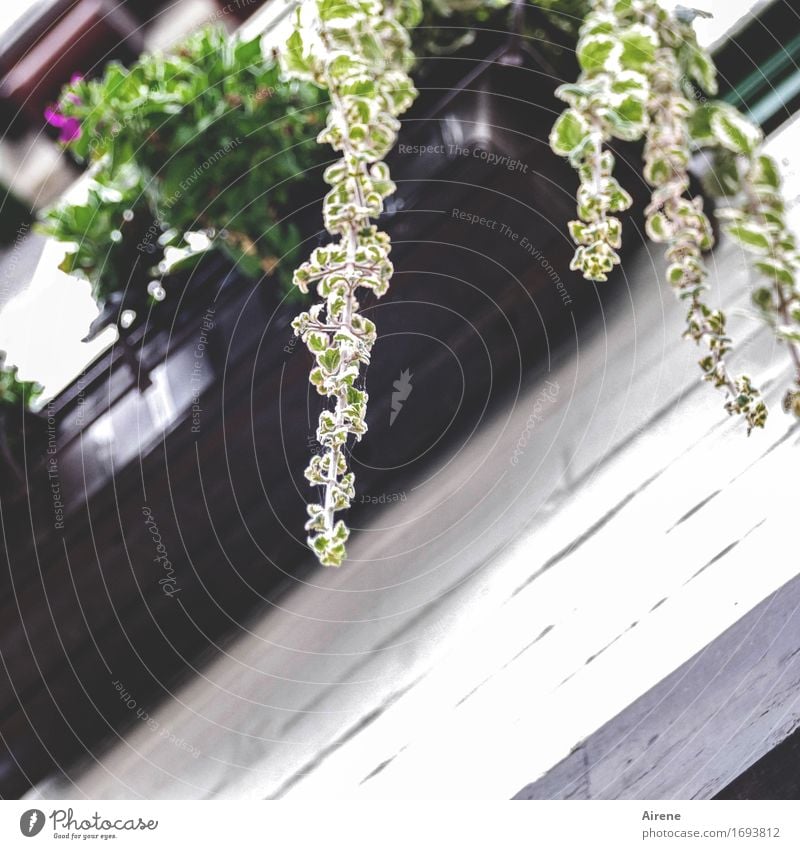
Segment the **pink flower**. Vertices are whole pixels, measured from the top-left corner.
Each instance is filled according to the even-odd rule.
[[[44,111],[44,116],[48,124],[60,129],[59,137],[59,141],[66,143],[73,141],[81,136],[81,128],[79,119],[65,115],[53,108],[47,107]]]
[[[73,141],[80,137],[81,133],[80,121],[76,118],[64,114],[56,107],[48,107],[43,111],[47,123],[60,129],[59,141],[66,143]],[[79,107],[83,102],[79,96],[73,92],[67,92],[64,99]],[[83,75],[77,72],[70,77],[69,85],[73,86],[83,81]]]

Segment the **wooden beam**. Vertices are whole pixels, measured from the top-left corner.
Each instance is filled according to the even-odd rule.
[[[800,721],[800,575],[760,603],[724,633],[573,750],[571,754],[542,777],[519,791],[515,799],[707,799],[717,795],[721,798],[757,798],[767,787],[772,794],[763,798],[797,798],[780,794],[797,789],[797,735],[790,736]],[[765,763],[734,780],[766,754]],[[794,770],[791,782],[781,785],[787,774],[787,763]]]

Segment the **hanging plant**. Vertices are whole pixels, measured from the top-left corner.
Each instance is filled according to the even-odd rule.
[[[718,193],[723,179],[728,183],[723,193],[729,195],[729,202],[718,211],[727,232],[755,257],[754,266],[763,277],[763,285],[753,290],[752,300],[763,319],[773,330],[777,338],[788,347],[794,370],[794,377],[783,398],[783,410],[800,418],[800,291],[798,287],[798,270],[800,266],[796,237],[788,226],[778,166],[772,157],[759,152],[760,131],[730,107],[720,104],[711,110],[710,119],[720,142],[714,156],[714,179],[709,181],[712,190]]]
[[[341,153],[341,159],[327,168],[324,177],[331,188],[324,201],[324,225],[335,241],[316,249],[294,274],[294,282],[303,293],[313,284],[321,300],[293,321],[295,332],[307,345],[317,363],[309,378],[319,393],[329,399],[330,406],[320,414],[316,436],[322,452],[314,456],[304,474],[311,485],[322,488],[321,502],[308,505],[308,543],[324,566],[339,566],[344,561],[349,530],[342,520],[335,520],[335,513],[348,508],[354,495],[354,475],[347,468],[347,440],[352,436],[358,441],[366,431],[365,417],[368,397],[360,382],[376,338],[375,324],[359,313],[358,289],[370,290],[379,298],[387,291],[392,274],[389,237],[370,222],[382,213],[384,199],[394,191],[387,165],[382,161],[394,144],[400,124],[397,118],[413,101],[417,93],[407,72],[414,61],[407,29],[420,20],[420,2],[383,3],[376,0],[317,0],[298,9],[296,27],[288,42],[283,64],[289,75],[311,80],[330,94],[327,124],[317,139]]]
[[[299,258],[300,231],[288,218],[299,190],[312,192],[325,157],[313,139],[324,118],[319,90],[311,85],[282,79],[276,58],[263,50],[261,36],[243,40],[212,26],[189,35],[167,53],[145,53],[129,69],[111,61],[96,80],[75,75],[45,117],[62,129],[61,140],[76,159],[92,168],[86,200],[58,204],[44,212],[40,229],[67,245],[63,271],[88,278],[97,301],[104,301],[112,293],[145,288],[146,283],[172,269],[164,259],[164,248],[171,247],[178,256],[194,251],[186,235],[199,232],[207,236],[210,247],[225,252],[246,276],[268,276],[280,287],[291,292],[291,272]],[[159,279],[154,280],[149,291],[164,292]],[[132,266],[137,265],[137,275],[131,279]]]
[[[85,200],[79,203],[64,202],[55,204],[43,212],[37,230],[64,244],[64,258],[58,267],[65,273],[88,280],[92,288],[92,296],[99,305],[105,303],[114,292],[123,292],[140,284],[142,290],[152,275],[151,262],[142,262],[146,255],[138,247],[146,240],[155,219],[148,201],[144,183],[137,168],[119,168],[112,178],[102,169],[88,182]],[[154,252],[157,241],[150,239]]]
[[[577,218],[568,227],[577,248],[571,266],[589,280],[603,282],[620,262],[623,214],[633,201],[614,175],[615,159],[610,147],[616,142],[643,142],[643,174],[653,193],[645,212],[648,237],[666,246],[667,279],[687,308],[685,335],[707,349],[699,361],[704,380],[725,391],[727,413],[742,416],[748,431],[765,426],[767,408],[748,374],[730,374],[726,362],[732,348],[723,312],[708,305],[709,273],[702,256],[713,247],[714,234],[701,197],[690,196],[689,162],[697,151],[705,148],[714,161],[714,194],[726,196],[727,204],[716,213],[728,233],[757,256],[755,266],[767,279],[752,298],[778,337],[789,346],[797,374],[784,399],[784,408],[800,416],[800,301],[796,281],[799,260],[794,236],[787,227],[775,161],[761,153],[762,132],[730,105],[697,96],[696,86],[712,96],[717,92],[712,57],[698,44],[692,23],[699,12],[679,7],[671,15],[655,0],[592,0],[580,29],[576,54],[582,72],[576,83],[561,86],[556,94],[569,105],[554,125],[550,138],[551,149],[568,159],[578,173]],[[416,94],[407,72],[413,61],[407,28],[420,18],[419,3],[317,0],[300,11],[282,63],[289,74],[327,89],[331,102],[327,126],[318,138],[343,154],[324,176],[332,188],[325,200],[325,225],[336,241],[318,250],[295,272],[294,283],[304,292],[313,284],[322,301],[296,318],[294,327],[316,358],[310,381],[333,405],[321,413],[316,437],[323,448],[305,471],[310,484],[323,488],[322,502],[309,505],[309,544],[324,565],[341,565],[349,530],[334,514],[351,506],[355,483],[346,461],[348,439],[364,436],[367,397],[361,382],[375,338],[375,326],[358,313],[357,290],[362,287],[384,295],[392,274],[389,239],[369,222],[382,212],[384,198],[394,190],[382,159],[395,141],[399,116]],[[439,14],[477,10],[481,3],[441,2],[429,7]],[[558,11],[559,3],[548,3],[548,11]]]
[[[596,0],[580,31],[577,54],[582,72],[577,84],[561,86],[556,93],[570,105],[555,123],[550,141],[554,152],[567,157],[579,172],[578,219],[568,226],[577,246],[572,266],[590,280],[603,281],[618,262],[623,230],[617,214],[631,206],[631,197],[613,177],[614,157],[608,148],[609,142],[644,140],[644,177],[654,190],[646,214],[647,233],[654,241],[666,244],[667,279],[688,307],[686,336],[708,348],[700,363],[704,379],[727,392],[726,410],[744,417],[748,431],[765,425],[768,410],[748,375],[730,376],[725,361],[731,349],[724,312],[707,306],[708,272],[701,255],[713,246],[712,228],[700,197],[690,198],[688,169],[693,151],[708,147],[714,162],[714,193],[727,196],[728,204],[717,212],[730,235],[759,257],[755,265],[770,284],[756,290],[752,298],[769,324],[789,347],[796,373],[783,405],[800,417],[800,300],[797,287],[798,256],[794,236],[788,230],[775,161],[759,152],[762,131],[732,107],[722,102],[703,103],[696,95],[695,84],[711,96],[716,93],[715,67],[709,54],[699,46],[692,23],[699,12],[679,7],[671,15],[654,0]]]
[[[327,120],[316,141],[332,147],[340,157],[325,170],[324,224],[332,239],[293,272],[293,284],[302,294],[314,287],[318,302],[297,316],[292,326],[315,358],[309,381],[326,401],[315,433],[321,449],[311,460],[304,475],[321,497],[308,506],[308,544],[324,566],[342,565],[350,530],[336,514],[349,508],[355,493],[355,477],[348,467],[349,447],[367,432],[365,374],[376,339],[376,326],[359,311],[363,290],[384,296],[393,275],[390,238],[374,224],[394,187],[384,159],[398,138],[399,118],[418,94],[409,75],[414,59],[409,32],[423,16],[420,0],[316,0],[299,5],[295,27],[279,60],[287,83],[277,79],[278,67],[261,56],[258,40],[226,47],[223,35],[201,34],[175,57],[146,59],[128,72],[113,66],[100,84],[75,80],[51,117],[63,124],[74,152],[119,175],[135,154],[147,187],[139,196],[169,195],[180,170],[160,171],[165,153],[178,160],[190,142],[204,147],[211,132],[227,140],[229,115],[248,127],[247,138],[261,128],[289,136],[316,118],[327,97]],[[576,247],[571,266],[589,280],[603,282],[621,261],[622,215],[634,201],[615,176],[614,144],[639,141],[643,149],[642,173],[652,192],[645,214],[648,237],[665,246],[668,281],[687,308],[685,335],[706,349],[699,361],[703,379],[726,392],[725,409],[743,418],[748,431],[764,426],[768,409],[749,375],[729,373],[727,362],[732,349],[724,312],[709,305],[709,274],[702,255],[713,247],[714,232],[701,198],[691,196],[689,170],[693,156],[702,149],[714,167],[706,178],[707,191],[725,201],[715,212],[727,233],[755,256],[754,266],[765,280],[752,295],[756,307],[791,354],[796,371],[783,406],[800,417],[800,295],[796,281],[800,264],[795,237],[788,228],[777,165],[761,152],[762,132],[730,105],[697,96],[697,87],[712,96],[716,93],[714,61],[697,43],[693,23],[698,12],[680,7],[670,14],[655,0],[551,0],[537,4],[548,14],[587,7],[575,49],[581,77],[556,91],[567,105],[549,136],[552,150],[568,159],[578,173],[577,216],[568,226]],[[438,0],[427,4],[427,13],[452,20],[471,14],[478,18],[509,4],[507,0]],[[241,245],[223,204],[219,231],[249,256],[259,224],[247,224]],[[218,160],[220,170],[250,173],[250,150],[236,145]],[[92,274],[104,241],[101,234],[68,262]],[[182,208],[191,217],[206,203],[211,210],[218,199],[199,194]],[[71,216],[51,217],[59,233],[66,236],[82,224]],[[272,271],[272,248],[265,257],[253,257],[259,271]],[[260,113],[266,101],[283,113],[266,123]],[[191,106],[192,126],[168,120]],[[163,225],[182,233],[189,223],[170,219]],[[287,198],[289,174],[275,181]],[[297,161],[283,159],[281,167],[302,171]],[[197,68],[207,66],[213,56],[205,79],[197,81]],[[272,149],[282,140],[257,136]],[[239,193],[229,202],[250,209]],[[194,149],[184,161],[192,165],[198,154]],[[308,161],[322,161],[318,150]]]

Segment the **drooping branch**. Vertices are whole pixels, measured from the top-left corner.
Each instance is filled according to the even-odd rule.
[[[797,284],[800,265],[797,241],[786,220],[786,208],[781,191],[781,177],[774,158],[754,150],[737,153],[736,172],[742,190],[729,205],[720,211],[727,224],[726,230],[747,250],[755,256],[754,267],[764,276],[766,285],[756,288],[752,294],[753,301],[766,323],[771,326],[778,339],[787,346],[793,367],[793,379],[783,398],[783,409],[800,418],[800,289]]]
[[[647,71],[654,60],[657,38],[653,28],[637,22],[626,24],[617,15],[614,0],[596,0],[581,29],[576,53],[582,72],[576,84],[563,85],[555,93],[570,106],[556,121],[550,137],[551,148],[558,154],[567,157],[580,176],[577,200],[578,219],[569,223],[570,233],[578,246],[570,268],[581,271],[586,279],[603,282],[620,260],[618,253],[622,239],[622,224],[615,214],[631,207],[632,199],[613,176],[614,156],[605,146],[613,139],[633,141],[642,137],[648,124],[647,103],[650,95]]]
[[[690,182],[688,169],[692,151],[688,120],[694,107],[682,90],[683,73],[673,49],[668,46],[659,46],[651,74],[651,96],[648,106],[650,121],[644,152],[644,176],[653,188],[652,200],[646,211],[646,228],[651,239],[667,245],[666,256],[669,263],[666,277],[680,298],[688,303],[686,336],[705,346],[708,352],[699,362],[705,380],[727,391],[726,409],[730,415],[742,414],[747,424],[748,432],[765,424],[768,410],[748,375],[730,376],[725,359],[731,348],[731,341],[727,334],[725,316],[722,310],[710,308],[705,302],[709,273],[701,255],[713,246],[713,230],[703,208],[703,197],[688,197]],[[663,37],[663,31],[670,23],[662,22],[659,33],[661,45],[671,39]]]
[[[784,408],[800,417],[800,259],[794,234],[788,229],[778,170],[773,160],[760,152],[762,132],[730,105],[696,96],[695,85],[710,95],[716,94],[716,71],[710,55],[698,43],[693,26],[694,18],[705,13],[679,6],[670,14],[655,0],[595,0],[581,30],[577,53],[582,72],[577,84],[560,87],[557,94],[571,105],[555,124],[550,145],[577,168],[582,182],[578,194],[579,221],[570,222],[570,232],[579,246],[571,266],[592,280],[604,280],[619,260],[621,229],[618,219],[608,214],[630,206],[629,198],[616,194],[617,185],[611,174],[613,159],[604,146],[613,138],[634,140],[645,136],[644,175],[654,190],[647,212],[648,236],[667,245],[668,279],[688,305],[686,335],[709,349],[700,362],[706,380],[728,391],[727,411],[744,416],[749,431],[765,424],[767,409],[748,375],[730,376],[725,360],[731,349],[724,313],[705,304],[708,276],[701,254],[712,247],[712,230],[701,199],[690,197],[688,170],[691,155],[700,148],[711,148],[716,167],[713,176],[728,204],[718,212],[729,234],[756,256],[755,268],[766,276],[769,285],[757,288],[752,298],[780,340],[788,346],[794,369],[793,384],[784,397]]]
[[[325,180],[331,187],[324,201],[325,228],[337,240],[316,250],[295,272],[294,282],[304,293],[313,284],[321,301],[297,317],[292,325],[314,356],[317,363],[310,376],[311,384],[333,404],[320,414],[316,436],[322,451],[313,457],[304,475],[311,484],[322,488],[321,502],[308,505],[308,543],[324,566],[340,566],[345,558],[349,529],[334,514],[349,507],[354,494],[354,474],[347,469],[347,443],[351,436],[358,440],[366,431],[367,393],[357,385],[377,336],[374,324],[359,313],[358,288],[372,290],[378,298],[386,292],[394,269],[389,259],[390,239],[370,222],[382,213],[384,199],[395,190],[383,159],[394,144],[399,127],[397,117],[408,108],[417,93],[407,72],[413,62],[407,31],[420,17],[419,3],[408,0],[392,3],[369,0],[316,0],[298,9],[297,25],[288,43],[283,67],[291,74],[309,79],[329,91],[331,101],[327,124],[317,140],[341,152],[341,159],[326,169]]]

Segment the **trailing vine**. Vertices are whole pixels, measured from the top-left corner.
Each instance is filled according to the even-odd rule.
[[[769,282],[755,291],[753,301],[792,354],[796,378],[784,399],[784,408],[800,416],[800,294],[796,280],[800,265],[795,238],[787,226],[776,163],[759,152],[763,134],[733,107],[698,96],[697,89],[716,95],[715,67],[697,41],[692,21],[702,13],[679,6],[670,14],[655,0],[591,0],[575,49],[581,72],[576,84],[561,85],[556,94],[568,104],[549,136],[552,149],[570,161],[578,174],[577,215],[568,228],[577,248],[570,267],[601,283],[621,261],[622,227],[620,216],[634,201],[614,175],[615,158],[610,147],[616,142],[643,142],[643,174],[653,193],[645,212],[648,237],[666,246],[667,280],[687,307],[685,336],[707,349],[699,362],[704,380],[726,392],[725,410],[743,418],[749,431],[764,426],[768,410],[748,374],[731,375],[726,364],[732,347],[723,312],[707,304],[709,273],[702,256],[714,245],[713,229],[701,197],[691,196],[689,168],[697,149],[712,150],[715,183],[729,203],[717,213],[729,234],[756,255],[755,267]],[[413,61],[408,30],[421,19],[420,0],[318,0],[302,5],[281,63],[290,76],[312,81],[331,97],[327,125],[317,138],[341,153],[341,159],[325,171],[330,188],[324,203],[325,227],[335,240],[314,252],[294,273],[294,284],[304,293],[313,285],[321,300],[292,323],[316,360],[309,380],[330,403],[320,415],[316,436],[321,448],[304,473],[310,484],[322,488],[321,501],[308,506],[308,543],[323,565],[341,565],[349,530],[335,514],[350,507],[356,484],[347,464],[348,441],[364,436],[367,399],[362,377],[377,335],[375,325],[359,312],[358,289],[369,289],[379,298],[386,292],[393,272],[389,237],[370,222],[382,213],[384,199],[395,190],[383,159],[396,141],[400,115],[417,95],[408,73]],[[441,2],[444,12],[476,7],[472,0]]]
[[[650,119],[644,151],[644,176],[653,189],[652,200],[646,211],[646,230],[653,242],[666,243],[667,279],[681,299],[688,303],[685,336],[706,347],[708,352],[699,362],[705,380],[728,392],[725,408],[730,415],[743,415],[749,432],[756,427],[763,427],[768,410],[746,374],[732,377],[724,361],[731,348],[724,311],[710,308],[704,301],[709,273],[701,255],[713,247],[714,239],[711,223],[704,211],[703,197],[687,197],[690,183],[688,169],[692,151],[692,141],[687,120],[692,112],[692,103],[680,88],[683,72],[672,46],[661,46],[657,51],[651,77],[651,97],[648,110]],[[672,37],[679,44],[686,44],[686,37],[677,36],[671,28],[663,10],[657,9],[652,12],[662,20],[659,35],[662,44]]]
[[[559,155],[566,156],[579,173],[580,181],[577,198],[578,219],[569,223],[570,233],[577,247],[570,269],[581,271],[587,280],[606,281],[609,274],[620,261],[618,251],[622,241],[622,223],[615,214],[630,208],[632,200],[613,175],[615,158],[605,145],[613,139],[633,141],[641,138],[647,127],[647,105],[650,93],[646,71],[654,60],[657,40],[654,30],[636,23],[628,24],[617,17],[614,0],[598,0],[581,28],[576,53],[582,72],[576,84],[561,85],[555,94],[570,105],[556,122],[550,137],[551,148]]]
[[[304,474],[311,485],[322,487],[321,502],[308,505],[308,544],[324,566],[340,566],[345,557],[349,529],[335,514],[348,508],[355,493],[354,476],[347,468],[347,442],[352,435],[358,441],[366,431],[367,392],[358,386],[376,338],[376,325],[359,313],[358,290],[362,287],[380,297],[387,291],[392,274],[389,237],[370,222],[382,213],[384,199],[394,191],[387,165],[382,161],[395,142],[399,126],[398,116],[412,103],[417,93],[408,73],[414,59],[407,30],[420,19],[419,0],[399,0],[393,3],[376,0],[316,0],[301,7],[283,59],[284,69],[292,76],[310,80],[330,93],[330,106],[327,123],[317,139],[341,153],[341,159],[326,169],[325,180],[331,187],[324,201],[324,225],[335,241],[314,250],[309,260],[296,269],[293,281],[303,293],[313,284],[321,301],[296,317],[293,326],[317,361],[309,382],[333,404],[321,412],[316,435],[321,451],[312,458]]]
[[[783,398],[783,410],[800,418],[800,290],[798,286],[798,270],[800,266],[796,238],[789,228],[786,219],[786,209],[781,190],[781,178],[777,164],[772,157],[761,153],[747,140],[756,137],[752,134],[738,139],[733,143],[739,146],[744,138],[744,147],[724,148],[717,153],[718,170],[725,170],[729,191],[739,189],[733,201],[718,211],[725,224],[727,232],[755,257],[754,267],[765,278],[764,284],[753,291],[752,300],[764,320],[773,330],[777,338],[788,347],[793,366],[793,379]]]
[[[577,247],[572,266],[590,280],[604,281],[619,259],[621,223],[614,214],[630,207],[631,199],[612,176],[614,160],[606,145],[613,140],[632,141],[644,139],[644,177],[654,190],[646,212],[646,230],[652,240],[666,244],[667,279],[688,306],[686,336],[708,349],[699,362],[705,380],[727,391],[726,410],[744,417],[748,431],[765,425],[768,410],[748,375],[731,376],[725,362],[731,348],[724,312],[707,306],[708,272],[701,255],[713,246],[713,232],[701,198],[689,196],[689,165],[697,148],[712,148],[716,193],[728,197],[728,204],[717,212],[729,234],[757,256],[756,269],[767,277],[770,285],[757,288],[752,298],[779,338],[788,345],[795,369],[794,383],[784,398],[784,408],[800,417],[800,295],[797,284],[798,258],[795,238],[787,226],[777,167],[771,158],[760,153],[761,131],[729,104],[698,97],[695,85],[713,97],[717,90],[713,60],[697,43],[692,21],[702,13],[678,6],[671,15],[654,0],[595,0],[580,32],[577,55],[582,72],[577,84],[562,86],[556,93],[570,105],[554,125],[550,143],[555,152],[568,158],[579,173],[578,219],[568,225]]]

